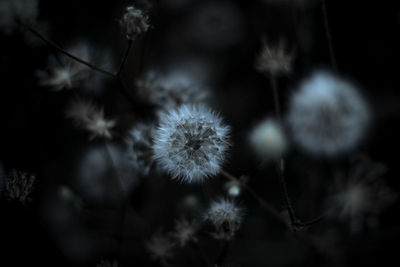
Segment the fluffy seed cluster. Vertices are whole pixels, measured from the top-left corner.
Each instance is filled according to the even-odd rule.
[[[197,232],[199,229],[199,225],[194,221],[188,221],[187,219],[183,218],[181,219],[176,221],[175,224],[175,230],[172,234],[172,235],[178,242],[180,246],[180,247],[184,247],[188,242],[196,242],[198,241],[196,236]]]
[[[160,115],[159,127],[154,132],[153,144],[154,158],[162,169],[167,172],[175,179],[180,179],[185,183],[200,182],[209,177],[215,175],[219,172],[220,166],[223,163],[228,146],[228,141],[229,127],[222,124],[222,119],[204,106],[184,105],[177,109]]]
[[[369,119],[369,111],[367,105],[355,87],[350,83],[329,73],[323,72],[318,72],[302,83],[298,91],[292,95],[287,119],[295,142],[302,148],[307,151],[314,154],[319,155],[333,156],[353,148],[360,140],[366,131]]]
[[[350,231],[357,232],[361,230],[363,223],[369,218],[373,218],[388,206],[397,200],[397,196],[383,181],[382,176],[386,171],[386,167],[379,163],[375,163],[364,157],[360,157],[347,176],[343,177],[338,177],[336,182],[337,184],[336,193],[328,199],[328,209],[331,215],[335,216],[349,223]]]
[[[91,140],[97,137],[101,137],[111,139],[112,135],[111,129],[115,126],[116,122],[113,120],[109,120],[105,119],[103,109],[96,106],[92,103],[84,99],[80,98],[76,98],[70,104],[67,108],[66,114],[67,118],[71,119],[75,122],[77,126],[81,127],[90,132],[91,134],[90,138]]]
[[[90,69],[86,66],[68,57],[64,56],[59,59],[52,56],[48,58],[47,70],[41,70],[37,72],[37,76],[39,81],[39,85],[49,87],[56,91],[60,91],[64,89],[70,89],[75,87],[89,76]],[[90,50],[89,46],[84,43],[79,43],[67,49],[70,53],[86,61],[90,61]]]
[[[207,92],[196,84],[198,84],[187,72],[175,70],[165,74],[162,74],[155,71],[148,71],[143,77],[137,81],[136,85],[138,89],[139,96],[148,103],[155,105],[165,110],[179,107],[180,105],[187,104],[201,103],[207,98]]]
[[[292,68],[293,57],[294,57],[293,53],[288,53],[282,40],[276,47],[272,46],[266,43],[265,42],[261,51],[256,60],[256,68],[258,71],[272,75],[277,75],[286,74],[290,72]]]
[[[120,24],[123,29],[124,33],[126,34],[126,38],[130,40],[134,40],[137,36],[145,32],[147,32],[150,27],[149,21],[149,17],[140,9],[136,8],[133,6],[128,6],[125,13],[120,21]]]
[[[14,30],[18,29],[20,23],[25,24],[31,24],[35,23],[38,15],[38,0],[2,0],[0,3],[0,29],[6,33],[10,33]]]
[[[96,267],[118,267],[118,261],[116,260],[112,261],[108,260],[101,260],[100,262],[96,264]]]
[[[174,242],[167,236],[165,235],[160,234],[156,234],[151,237],[151,239],[146,242],[146,247],[151,256],[154,260],[158,260],[163,264],[167,264],[167,263],[171,258],[173,254],[173,250],[175,246]]]
[[[147,175],[149,172],[153,161],[152,157],[153,153],[152,146],[152,134],[155,128],[153,124],[138,123],[130,130],[128,135],[125,141],[127,145],[129,159],[133,166],[143,175]]]
[[[5,182],[5,196],[10,200],[15,200],[19,201],[24,205],[31,200],[30,196],[33,190],[36,177],[25,172],[21,172],[13,170]]]
[[[260,123],[254,128],[250,134],[250,143],[253,149],[261,159],[274,159],[280,157],[285,151],[287,147],[287,142],[285,134],[280,124],[276,121],[272,119],[266,119]]]
[[[213,224],[215,228],[215,233],[212,235],[217,239],[224,239],[228,240],[232,239],[239,228],[243,220],[243,209],[239,207],[231,200],[224,199],[220,199],[211,203],[210,207],[205,215],[205,219]]]

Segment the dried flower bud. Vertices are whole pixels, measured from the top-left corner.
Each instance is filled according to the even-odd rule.
[[[71,119],[79,126],[85,129],[91,133],[90,139],[93,139],[97,137],[101,137],[111,139],[112,135],[111,130],[116,124],[114,120],[108,120],[104,118],[104,112],[102,108],[99,108],[90,102],[81,98],[77,98],[71,102],[67,109],[66,114],[67,118]]]
[[[267,74],[275,76],[277,75],[286,74],[291,71],[294,54],[286,51],[284,43],[281,41],[278,45],[274,47],[265,43],[265,41],[261,51],[256,60],[256,69],[261,72]]]
[[[232,239],[239,228],[243,220],[243,209],[237,206],[233,201],[225,199],[219,199],[219,200],[212,202],[210,207],[205,215],[205,219],[213,224],[215,228],[215,233],[213,233],[214,238],[219,239],[223,239],[228,240]]]
[[[149,17],[140,9],[138,9],[133,6],[128,6],[125,13],[120,21],[120,24],[123,29],[124,33],[126,34],[126,38],[130,40],[134,40],[138,35],[148,31],[150,27],[149,21]]]
[[[25,172],[21,172],[19,171],[13,170],[9,176],[6,180],[5,185],[5,196],[10,200],[15,200],[19,201],[24,205],[31,200],[30,196],[33,190],[34,182],[36,177]]]

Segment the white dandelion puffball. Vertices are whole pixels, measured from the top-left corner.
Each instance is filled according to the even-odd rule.
[[[310,153],[318,155],[333,156],[347,151],[353,148],[360,140],[366,131],[369,120],[369,110],[367,104],[357,90],[352,84],[333,75],[325,72],[318,72],[302,83],[298,91],[292,95],[287,119],[292,132],[294,141],[302,148]]]
[[[224,160],[226,152],[229,146],[228,139],[229,127],[222,124],[221,118],[205,107],[201,105],[184,105],[177,109],[160,115],[159,127],[154,131],[153,142],[154,158],[161,169],[167,172],[175,179],[180,179],[185,183],[200,182],[209,177],[215,175],[219,172],[220,166]]]
[[[287,140],[284,132],[279,122],[272,119],[266,119],[257,125],[251,132],[249,137],[251,146],[258,156],[263,159],[271,159],[280,157],[285,151],[287,147]]]

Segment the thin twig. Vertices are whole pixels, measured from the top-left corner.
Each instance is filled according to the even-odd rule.
[[[282,214],[278,211],[270,204],[263,199],[256,191],[246,184],[225,170],[221,169],[220,172],[224,177],[235,182],[239,184],[253,196],[258,202],[263,209],[272,215],[276,218],[287,227],[288,227],[288,223],[286,219],[282,216]]]
[[[116,76],[120,76],[121,72],[122,72],[129,55],[133,42],[130,38],[128,41],[128,43],[127,48],[125,52],[124,56],[122,60],[118,70],[116,74]]]
[[[323,15],[324,25],[325,31],[329,49],[331,64],[332,64],[332,68],[337,72],[338,71],[337,66],[332,39],[328,17],[327,9],[326,0],[321,0],[321,7]]]
[[[61,53],[73,59],[74,60],[79,62],[96,71],[100,72],[114,78],[117,76],[115,74],[109,71],[103,69],[93,64],[75,56],[71,54],[64,49],[60,46],[52,41],[46,38],[45,36],[35,29],[29,26],[28,25],[28,30],[51,47],[55,49]]]

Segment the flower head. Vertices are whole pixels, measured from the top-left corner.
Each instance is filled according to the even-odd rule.
[[[36,177],[25,172],[17,171],[13,169],[11,173],[5,182],[5,195],[8,199],[20,201],[23,205],[32,200],[30,196],[33,190],[34,183],[36,179]]]
[[[158,260],[162,263],[166,263],[167,261],[171,259],[173,250],[175,246],[175,244],[168,236],[160,234],[154,234],[151,238],[151,239],[146,242],[146,247],[151,256],[154,260]]]
[[[367,105],[354,86],[350,83],[331,74],[323,72],[317,72],[313,76],[302,83],[298,91],[292,95],[287,119],[293,135],[294,141],[302,148],[309,152],[319,155],[333,156],[351,149],[358,143],[365,133],[369,118],[369,113]]]
[[[125,13],[120,21],[120,24],[124,31],[126,35],[126,38],[130,40],[134,40],[137,36],[147,31],[150,27],[149,21],[149,17],[140,9],[136,8],[133,6],[128,6]]]
[[[213,224],[215,228],[215,232],[213,236],[218,239],[225,239],[229,240],[232,239],[239,228],[243,220],[243,209],[239,207],[231,200],[221,198],[211,203],[210,207],[205,215],[205,219]]]
[[[217,174],[224,159],[228,146],[228,139],[229,127],[223,125],[221,119],[215,114],[203,106],[183,105],[180,108],[161,115],[158,129],[155,130],[153,140],[154,158],[162,169],[169,173],[174,179],[180,178],[185,182],[200,182],[209,177]]]
[[[189,221],[183,218],[181,219],[176,221],[175,224],[175,230],[172,234],[174,238],[178,240],[180,246],[183,247],[189,242],[191,241],[193,242],[197,242],[197,239],[195,235],[196,235],[199,228],[199,225],[194,221]]]
[[[81,98],[77,98],[71,102],[67,109],[66,114],[67,118],[71,118],[77,125],[85,129],[91,133],[90,139],[93,139],[97,137],[112,138],[111,130],[116,124],[114,120],[109,120],[105,119],[103,109],[96,106],[90,102]]]
[[[267,73],[271,75],[286,74],[290,72],[292,68],[292,64],[294,55],[295,54],[287,52],[284,44],[282,41],[276,46],[271,46],[264,42],[263,48],[257,58],[256,63],[256,69],[263,73]]]
[[[38,0],[2,0],[0,3],[0,29],[7,33],[9,33],[18,28],[19,23],[27,24],[31,24],[35,23],[38,15]]]
[[[267,159],[276,158],[282,155],[285,151],[287,147],[287,142],[285,134],[280,124],[276,121],[272,119],[266,119],[257,125],[252,131],[250,135],[250,143],[254,151],[263,159]]]

